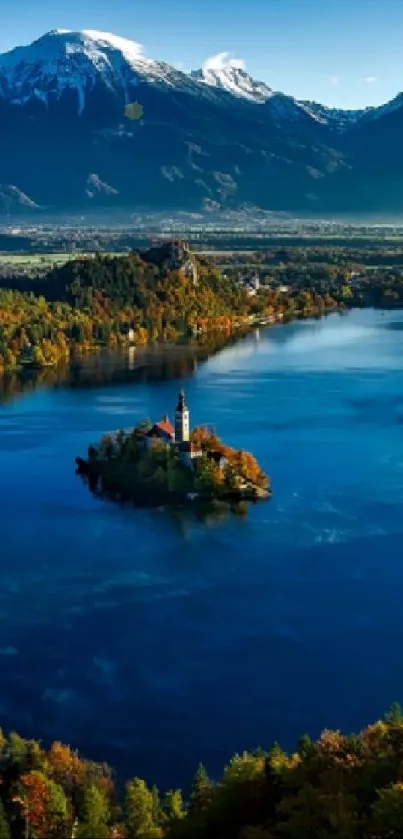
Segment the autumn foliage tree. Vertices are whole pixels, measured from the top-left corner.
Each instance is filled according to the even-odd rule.
[[[335,302],[328,292],[318,293],[305,288],[296,296],[287,296],[266,289],[251,299],[236,278],[224,274],[212,263],[193,256],[197,269],[197,282],[168,260],[149,262],[150,255],[134,251],[128,254],[116,256],[99,254],[91,258],[77,257],[32,280],[19,276],[7,277],[7,288],[0,287],[0,373],[19,364],[52,365],[102,346],[115,347],[127,345],[128,341],[139,345],[152,341],[174,341],[183,336],[201,336],[206,333],[218,332],[229,335],[235,326],[248,326],[252,318],[300,310],[307,314],[319,307],[323,310],[334,307]]]
[[[186,796],[178,789],[169,789],[162,795],[138,776],[127,783],[124,801],[120,800],[107,765],[85,761],[68,747],[56,742],[47,751],[36,740],[26,740],[14,733],[8,737],[0,735],[0,839],[137,839],[311,839],[403,839],[403,720],[401,710],[396,704],[385,717],[356,734],[343,734],[339,731],[325,730],[316,741],[304,735],[289,755],[278,745],[234,755],[215,782],[210,779],[204,766],[200,764]]]
[[[21,805],[21,811],[29,831],[28,835],[40,839],[46,839],[52,837],[62,837],[66,835],[71,821],[66,797],[62,788],[53,781],[49,780],[42,772],[35,770],[21,776],[18,785],[18,793],[14,800]]]

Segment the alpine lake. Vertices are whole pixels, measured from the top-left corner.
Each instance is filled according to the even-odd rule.
[[[234,752],[270,745],[274,739],[290,750],[303,732],[316,736],[323,727],[354,730],[382,716],[392,702],[403,700],[403,312],[358,311],[256,331],[213,353],[182,349],[158,350],[121,359],[95,357],[68,378],[50,371],[0,382],[0,724],[48,744],[55,738],[71,744],[86,757],[110,762],[122,777],[138,775],[163,787],[186,784],[201,760],[214,777]],[[75,473],[74,460],[105,432],[130,427],[142,418],[173,415],[178,389],[184,386],[192,424],[212,424],[228,445],[251,451],[272,480],[273,499],[250,506],[246,515],[214,515],[202,518],[188,511],[134,509],[95,497]]]

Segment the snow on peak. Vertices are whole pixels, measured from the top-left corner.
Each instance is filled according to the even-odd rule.
[[[229,52],[221,52],[206,59],[202,67],[203,72],[214,71],[224,71],[232,68],[245,70],[245,64],[244,60],[233,57]]]
[[[82,41],[93,42],[95,47],[101,48],[109,48],[117,51],[123,54],[127,60],[135,62],[141,59],[151,61],[145,58],[142,45],[134,41],[110,33],[93,30],[84,30],[77,32],[59,29],[55,32],[61,35],[72,36]]]
[[[191,76],[198,81],[211,87],[220,88],[236,96],[244,98],[256,103],[263,104],[273,95],[273,91],[264,83],[256,81],[246,72],[244,60],[233,57],[229,52],[222,52],[208,58],[199,70],[192,71]]]
[[[7,53],[0,55],[0,94],[17,104],[23,104],[34,97],[47,103],[50,94],[59,98],[66,89],[76,90],[79,113],[85,108],[87,93],[100,81],[111,90],[120,90],[127,94],[129,84],[135,84],[139,76],[153,83],[157,82],[174,85],[179,73],[165,63],[152,60],[146,57],[140,44],[119,36],[94,30],[75,31],[64,29],[54,29],[27,46],[18,47]]]
[[[66,29],[54,29],[39,38],[27,46],[18,47],[11,51],[0,56],[0,66],[5,65],[12,66],[22,61],[30,63],[37,61],[45,62],[52,58],[68,58],[74,55],[81,55],[96,64],[111,63],[114,53],[125,59],[130,64],[135,65],[142,64],[153,65],[158,64],[144,55],[143,47],[138,43],[119,36],[94,30],[75,31]]]

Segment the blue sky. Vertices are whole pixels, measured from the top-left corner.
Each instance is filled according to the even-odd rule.
[[[146,56],[163,59],[184,69],[197,68],[210,56],[224,51],[244,61],[247,70],[256,78],[264,81],[274,88],[301,98],[313,99],[332,106],[352,108],[383,103],[403,89],[403,0],[0,0],[8,10],[2,17],[0,36],[0,52],[30,41],[52,28],[97,29],[125,36],[143,44]]]

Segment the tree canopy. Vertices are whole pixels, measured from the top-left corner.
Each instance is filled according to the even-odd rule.
[[[163,795],[139,776],[128,781],[124,793],[107,765],[86,761],[68,747],[56,741],[47,751],[38,741],[24,739],[13,733],[0,736],[0,839],[64,839],[70,837],[118,839],[311,839],[400,839],[403,835],[403,782],[402,778],[403,714],[396,704],[385,717],[356,734],[344,735],[338,731],[325,730],[316,741],[303,735],[293,753],[287,754],[277,743],[266,749],[234,755],[218,778],[212,781],[202,763],[189,781],[187,796],[179,789],[167,789]]]

